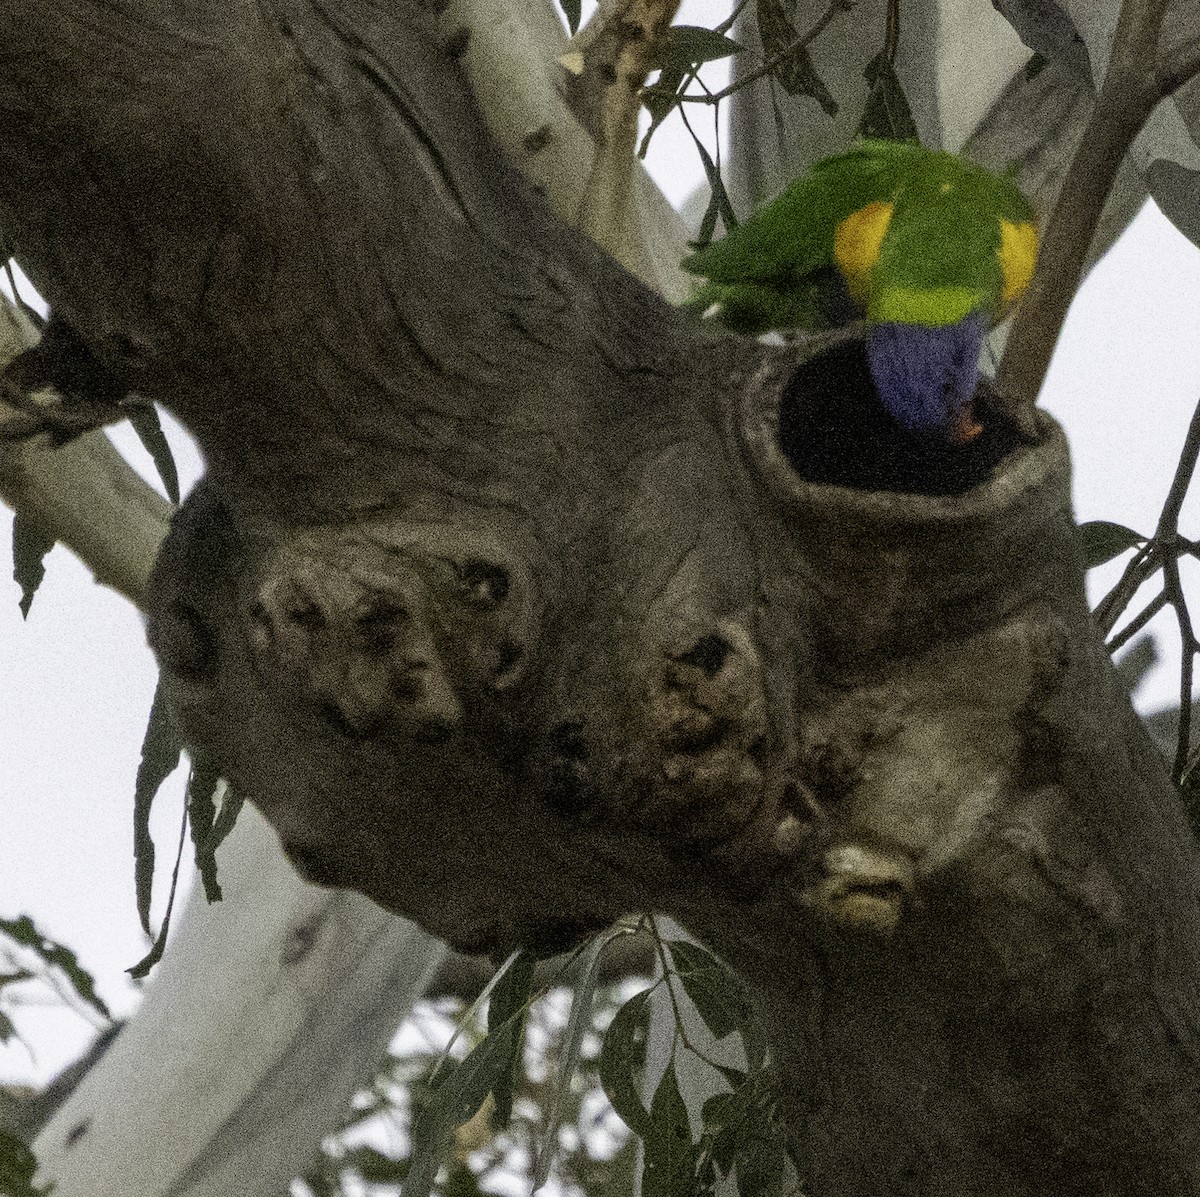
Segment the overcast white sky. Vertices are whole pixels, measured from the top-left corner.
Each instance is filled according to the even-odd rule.
[[[129,1013],[137,996],[122,972],[146,951],[134,909],[131,840],[133,778],[156,675],[139,616],[123,599],[93,583],[87,571],[61,547],[49,555],[47,575],[26,623],[18,612],[19,589],[4,575],[0,590],[0,916],[29,912],[48,933],[75,947],[117,1013]],[[1048,381],[1043,403],[1067,428],[1074,449],[1077,511],[1081,518],[1104,518],[1152,530],[1200,385],[1200,254],[1150,205],[1093,273],[1078,298]],[[18,1044],[0,1050],[0,1081],[44,1080],[83,1049],[92,1030],[74,1014],[52,1007],[19,1012],[19,1024],[35,1049],[34,1059]],[[668,126],[656,136],[649,166],[677,202],[704,178],[685,134]],[[1176,645],[1165,618],[1164,662],[1139,699],[1149,710],[1173,701]],[[154,829],[162,862],[171,857],[178,830],[180,778],[160,803]],[[140,468],[150,468],[130,432],[119,428],[113,436]],[[712,21],[706,0],[685,5],[684,21]],[[193,479],[197,466],[190,450],[176,437],[184,474]],[[0,507],[0,552],[7,554],[11,515]],[[1184,518],[1194,536],[1196,505],[1190,501]]]

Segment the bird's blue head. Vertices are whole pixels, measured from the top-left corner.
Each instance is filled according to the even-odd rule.
[[[982,429],[973,421],[971,403],[978,380],[978,358],[988,323],[986,313],[975,311],[953,325],[931,326],[883,321],[870,326],[867,336],[867,355],[874,384],[887,411],[904,427],[915,432],[937,434],[956,442],[968,442]]]

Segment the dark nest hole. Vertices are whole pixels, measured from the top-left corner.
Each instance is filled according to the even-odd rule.
[[[975,417],[984,430],[964,446],[905,429],[888,414],[878,397],[869,371],[864,342],[847,341],[813,357],[794,372],[780,396],[779,431],[781,449],[798,475],[810,482],[840,485],[864,490],[933,495],[958,495],[987,480],[998,464],[1022,442],[1010,419],[999,410],[985,381],[981,382],[975,398]]]

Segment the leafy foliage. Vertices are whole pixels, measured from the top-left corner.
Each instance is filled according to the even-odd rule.
[[[150,832],[150,815],[154,800],[163,783],[178,765],[182,754],[182,743],[170,717],[160,684],[155,691],[142,744],[140,762],[136,773],[133,816],[134,822],[135,889],[138,913],[143,930],[150,936],[150,908],[155,858],[155,848]]]
[[[97,1026],[97,1018],[110,1022],[112,1016],[106,1004],[97,992],[92,974],[81,966],[74,951],[44,934],[27,914],[12,919],[0,918],[0,1045],[20,1036],[11,1011],[21,1001],[44,1003],[47,995]],[[33,1184],[37,1165],[34,1155],[21,1139],[0,1128],[0,1197],[39,1197],[51,1190]],[[41,991],[31,995],[26,993],[30,988]]]
[[[107,1006],[97,993],[93,976],[81,966],[74,951],[42,933],[27,914],[13,919],[0,918],[0,934],[6,937],[19,948],[24,949],[44,967],[43,977],[52,982],[61,977],[69,986],[73,994],[105,1020],[111,1020],[111,1014]],[[0,976],[0,986],[36,978],[38,974],[24,967]]]
[[[768,63],[771,64],[770,75],[786,93],[792,96],[804,95],[815,99],[828,117],[837,116],[839,105],[818,74],[808,48],[819,29],[806,36],[793,25],[781,0],[757,0],[756,11],[759,34]]]
[[[208,902],[220,901],[222,894],[217,878],[216,850],[234,827],[244,800],[228,787],[208,761],[194,760],[189,775],[179,847],[173,869],[166,912],[149,954],[127,971],[135,978],[145,977],[164,951],[175,898],[184,839],[189,827],[197,865]],[[183,747],[158,686],[155,693],[143,739],[140,761],[135,780],[134,826],[135,890],[139,916],[145,934],[151,935],[150,910],[156,852],[150,832],[150,812],[161,786],[181,762]]]
[[[367,1186],[403,1184],[404,1197],[461,1197],[491,1191],[494,1176],[524,1173],[535,1193],[552,1176],[567,1193],[612,1197],[629,1192],[638,1139],[643,1145],[642,1193],[647,1197],[706,1197],[734,1176],[746,1197],[787,1197],[795,1190],[782,1139],[775,1084],[752,1003],[742,982],[708,951],[687,940],[660,940],[654,920],[647,918],[596,937],[547,977],[523,954],[507,962],[494,979],[485,1022],[476,1011],[462,1015],[456,1035],[466,1055],[430,1049],[392,1053],[369,1093],[356,1099],[357,1117],[305,1181],[313,1197],[339,1197]],[[657,980],[606,988],[598,984],[604,951],[614,937],[635,931],[652,936],[664,970]],[[689,1113],[684,1076],[676,1067],[685,1053],[700,1061],[720,1090]],[[694,1037],[699,1031],[726,1045],[739,1038],[747,1067],[733,1067],[710,1057]],[[401,1129],[399,1151],[383,1151],[380,1145],[384,1128]]]

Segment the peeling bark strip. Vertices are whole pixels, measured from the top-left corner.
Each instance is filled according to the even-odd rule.
[[[1200,1190],[1196,996],[1200,989],[1197,857],[1166,775],[1117,686],[1084,602],[1061,431],[1042,417],[1028,445],[994,412],[988,431],[959,454],[936,452],[880,421],[859,342],[847,336],[785,352],[714,335],[673,311],[550,215],[486,140],[454,67],[415,3],[45,4],[0,0],[1,223],[95,369],[170,406],[201,440],[210,475],[177,518],[152,583],[151,635],[181,727],[267,815],[307,878],[356,888],[470,951],[558,950],[626,910],[647,907],[675,914],[746,972],[771,1020],[805,1192],[822,1195],[1192,1194]]]

